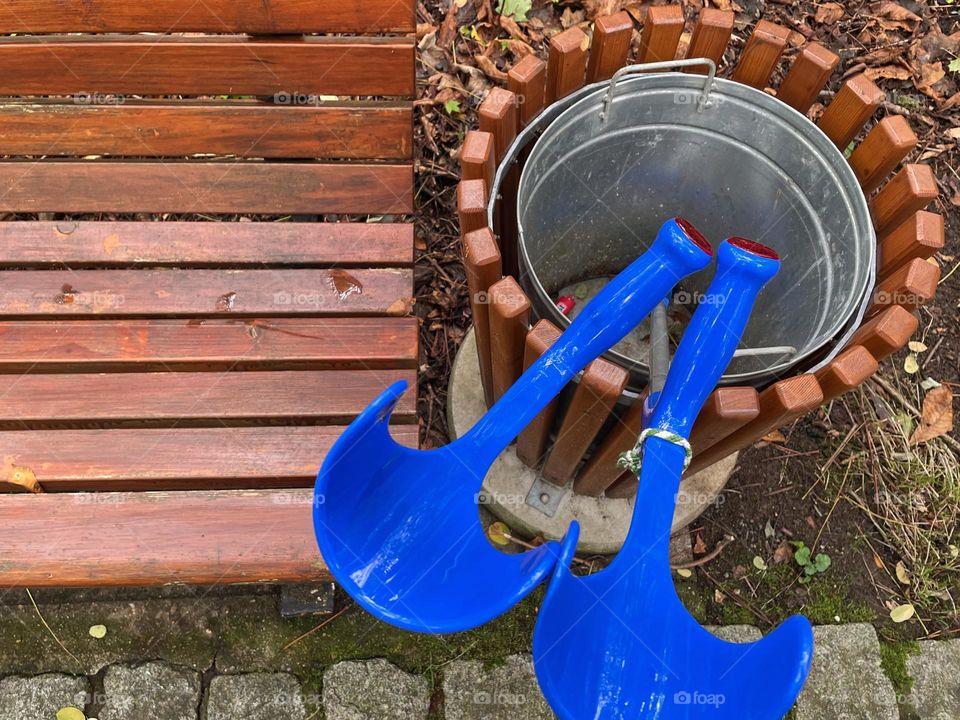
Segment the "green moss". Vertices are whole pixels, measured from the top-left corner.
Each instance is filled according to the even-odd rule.
[[[694,617],[702,624],[709,624],[708,608],[712,600],[712,593],[704,584],[693,579],[685,579],[675,578],[675,585],[676,591],[681,601],[688,611]]]
[[[219,671],[228,672],[244,668],[291,672],[301,678],[306,695],[319,697],[323,671],[332,664],[342,661],[384,658],[406,671],[426,676],[432,682],[436,680],[444,665],[453,660],[476,660],[487,666],[501,664],[508,655],[530,652],[532,634],[542,593],[540,589],[505,615],[475,630],[449,635],[427,635],[405,632],[384,623],[355,607],[283,650],[287,644],[315,627],[324,620],[308,619],[285,620],[278,616],[269,598],[226,600],[221,618],[220,639],[216,663]]]
[[[876,613],[868,606],[848,597],[845,589],[835,585],[831,585],[825,578],[812,582],[808,587],[808,595],[803,607],[803,612],[813,624],[825,624],[867,622],[873,622],[876,618]]]
[[[894,642],[881,639],[880,646],[881,666],[895,688],[898,698],[905,698],[911,692],[913,681],[907,670],[907,658],[920,653],[920,644],[914,641]]]

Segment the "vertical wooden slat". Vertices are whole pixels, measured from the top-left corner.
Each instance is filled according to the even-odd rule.
[[[495,164],[499,164],[503,158],[506,150],[516,137],[517,131],[517,97],[513,92],[499,87],[493,87],[480,106],[478,112],[480,130],[489,133],[493,136]]]
[[[735,18],[735,12],[708,8],[702,8],[697,23],[693,32],[687,54],[687,58],[696,58],[703,57],[713,60],[715,64],[719,66],[733,30]],[[705,67],[686,68],[686,72],[704,74],[708,71]]]
[[[558,399],[554,398],[521,433],[517,440],[516,452],[519,459],[529,467],[536,468],[544,458],[557,409]],[[524,355],[524,371],[546,352],[561,335],[561,331],[546,319],[539,321],[526,336]]]
[[[489,132],[494,137],[494,155],[497,166],[502,161],[507,149],[516,137],[518,129],[518,112],[517,97],[514,92],[494,87],[488,94],[478,110],[480,130]],[[499,199],[494,214],[494,230],[500,240],[500,245],[505,272],[515,273],[516,248],[515,243],[515,214],[516,172],[510,171],[504,178],[498,195]]]
[[[919,258],[910,261],[879,282],[875,287],[873,304],[866,314],[871,315],[891,305],[899,305],[913,312],[933,298],[941,274],[938,265]]]
[[[471,129],[466,135],[461,152],[461,172],[463,180],[482,179],[488,191],[492,186],[495,170],[494,140],[492,134]]]
[[[644,63],[674,60],[684,26],[684,19],[682,7],[678,5],[649,6],[643,25],[641,40],[641,46],[638,53],[638,63]]]
[[[789,35],[788,29],[765,20],[760,20],[747,42],[733,74],[734,80],[761,90],[766,86],[787,43]]]
[[[882,239],[917,211],[923,210],[938,196],[938,188],[935,176],[929,166],[922,164],[910,164],[903,167],[879,192],[869,203],[878,238]]]
[[[909,311],[899,306],[895,305],[882,311],[859,328],[850,340],[850,346],[858,345],[863,347],[879,362],[883,360],[906,345],[910,338],[919,326],[919,319]]]
[[[599,444],[578,474],[574,484],[574,492],[581,495],[599,496],[623,474],[624,470],[617,465],[620,456],[634,446],[642,428],[643,407],[646,396],[646,391],[636,399]]]
[[[479,364],[485,399],[488,407],[495,401],[492,366],[490,315],[490,305],[489,298],[490,288],[501,278],[502,268],[500,254],[491,230],[485,226],[463,235],[464,253],[464,263],[473,318]]]
[[[926,259],[931,257],[944,247],[944,222],[941,215],[925,211],[917,211],[887,234],[879,243],[879,251],[878,276],[882,279],[915,258]]]
[[[816,100],[819,94],[839,64],[840,57],[818,43],[811,43],[805,47],[794,61],[779,89],[777,95],[778,99],[802,113],[806,113]]]
[[[638,477],[631,471],[622,471],[621,475],[608,487],[605,493],[606,497],[613,499],[624,499],[632,497],[636,494],[639,484]]]
[[[485,182],[481,179],[463,180],[457,185],[457,209],[461,236],[487,226],[486,209],[487,202]]]
[[[903,116],[893,115],[882,120],[871,130],[851,155],[849,161],[865,194],[869,195],[873,191],[894,171],[899,164],[918,145],[918,140],[908,121]]]
[[[588,365],[580,379],[563,419],[554,444],[544,465],[542,475],[545,480],[560,486],[565,485],[571,478],[589,446],[607,419],[625,387],[629,377],[628,371],[618,365],[598,358]]]
[[[759,398],[760,411],[758,417],[710,448],[694,457],[688,472],[692,474],[753,443],[771,431],[796,419],[819,406],[823,400],[823,393],[814,375],[804,374],[780,381],[760,393]]]
[[[820,128],[841,150],[845,150],[884,100],[883,91],[864,75],[858,75],[846,81],[837,93],[817,123]]]
[[[865,347],[858,345],[853,345],[845,350],[826,366],[815,373],[823,393],[823,402],[829,402],[863,383],[877,371],[878,363]]]
[[[698,415],[690,436],[690,443],[695,453],[703,452],[747,423],[753,421],[759,414],[758,392],[753,387],[728,387],[716,389],[709,397]]]
[[[522,374],[524,355],[524,343],[528,328],[530,302],[513,277],[507,276],[490,286],[488,290],[491,356],[494,403]]]
[[[633,22],[627,11],[621,11],[616,14],[600,17],[595,21],[587,71],[587,84],[611,78],[615,72],[626,64],[633,32]]]
[[[546,104],[548,105],[578,89],[584,84],[587,61],[587,49],[589,41],[585,33],[575,25],[553,37],[550,42],[546,84]]]
[[[547,65],[533,54],[529,54],[521,60],[508,71],[508,89],[517,96],[518,106],[518,123],[521,128],[526,127],[544,107],[545,101]]]

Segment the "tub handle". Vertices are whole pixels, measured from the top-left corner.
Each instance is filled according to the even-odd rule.
[[[600,116],[601,123],[605,123],[608,118],[616,83],[625,76],[633,74],[703,65],[707,66],[708,70],[703,87],[702,93],[697,104],[697,112],[703,112],[707,105],[713,85],[716,72],[716,64],[710,58],[689,58],[687,59],[646,63],[626,66],[616,71],[609,81]]]

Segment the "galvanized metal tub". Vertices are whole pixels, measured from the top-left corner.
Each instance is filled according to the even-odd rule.
[[[497,175],[498,184],[511,160],[542,129],[522,170],[517,199],[519,278],[537,313],[563,328],[570,322],[554,305],[559,289],[580,280],[614,275],[645,250],[663,220],[678,214],[688,218],[715,244],[729,235],[745,236],[772,246],[783,257],[782,272],[762,292],[741,344],[746,353],[735,357],[721,383],[765,386],[779,377],[822,366],[833,357],[863,318],[874,282],[876,241],[865,197],[841,151],[804,116],[769,95],[739,83],[676,72],[634,74],[638,67],[622,69],[612,81],[587,87],[551,107],[511,147]],[[606,357],[631,370],[634,391],[647,383],[646,358],[611,352]],[[709,269],[685,283],[683,290],[696,301],[710,301],[703,295],[713,271]]]

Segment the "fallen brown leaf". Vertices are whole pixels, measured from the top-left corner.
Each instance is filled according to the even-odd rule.
[[[786,442],[786,439],[782,432],[778,430],[776,430],[763,436],[762,440],[768,443],[782,443]]]
[[[793,553],[789,544],[787,541],[783,541],[775,550],[773,554],[774,563],[779,564],[788,561],[793,557]]]
[[[844,16],[844,7],[838,3],[828,2],[819,6],[815,15],[815,22],[827,25],[832,25]]]
[[[921,415],[921,422],[909,439],[909,445],[916,445],[944,435],[953,429],[953,422],[952,393],[947,386],[941,386],[931,389],[924,398]]]
[[[482,54],[476,54],[474,59],[478,67],[490,78],[504,83],[507,79],[507,74],[496,67],[495,63],[487,56]]]
[[[921,21],[920,17],[898,3],[888,1],[879,4],[874,11],[875,15],[878,16],[878,23],[886,30],[901,29],[912,31],[917,28]]]
[[[907,69],[899,65],[893,64],[877,67],[873,67],[867,68],[863,73],[872,80],[880,78],[889,79],[904,80],[911,79],[912,75]]]
[[[920,65],[921,79],[916,84],[917,89],[935,100],[942,100],[944,95],[933,87],[946,76],[946,72],[941,62]]]

